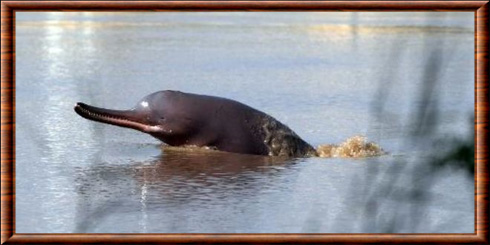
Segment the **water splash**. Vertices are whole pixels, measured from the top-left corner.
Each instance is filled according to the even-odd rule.
[[[349,138],[342,143],[338,145],[333,144],[319,145],[317,148],[317,152],[319,157],[326,157],[324,158],[333,157],[354,158],[369,157],[378,156],[386,154],[380,146],[375,143],[371,142],[367,142],[367,137],[357,135]]]
[[[218,150],[216,147],[212,146],[203,146],[191,145],[173,146],[162,144],[160,148],[164,151],[175,152],[194,152],[203,153],[210,152],[225,153],[223,152]]]
[[[379,156],[387,153],[377,144],[373,142],[368,142],[366,137],[358,135],[349,138],[340,144],[331,144],[319,145],[316,150],[316,156],[321,157],[328,158],[332,157],[353,158],[358,158]],[[207,153],[215,153],[230,154],[230,152],[226,152],[220,151],[215,147],[205,146],[187,145],[179,146],[171,146],[163,144],[161,147],[163,151],[176,152]]]

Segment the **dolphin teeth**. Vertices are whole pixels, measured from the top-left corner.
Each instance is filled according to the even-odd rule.
[[[80,108],[83,113],[94,118],[110,120],[115,120],[126,121],[128,122],[139,123],[128,119],[127,119],[115,116],[102,114],[96,113],[84,108],[80,106],[79,108]]]

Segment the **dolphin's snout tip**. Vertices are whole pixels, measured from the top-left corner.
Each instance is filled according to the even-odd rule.
[[[77,102],[74,107],[76,108],[77,107],[82,107],[86,105],[87,104],[85,104],[81,102]]]
[[[86,104],[85,104],[81,102],[77,102],[74,106],[73,108],[76,113],[81,116],[85,118],[87,118],[87,113],[89,112],[86,107]]]
[[[80,102],[77,102],[74,106],[73,108],[75,112],[78,112],[76,113],[80,114],[80,111],[83,109],[84,103]]]

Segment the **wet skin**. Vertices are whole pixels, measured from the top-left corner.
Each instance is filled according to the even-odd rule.
[[[223,151],[247,154],[298,157],[316,155],[315,150],[298,136],[289,128],[265,113],[233,100],[211,96],[193,94],[167,90],[153,93],[143,98],[132,110],[113,110],[95,107],[82,103],[77,103],[74,109],[76,113],[85,118],[91,120],[123,127],[135,129],[148,134],[172,146],[192,145],[201,147],[206,146]]]

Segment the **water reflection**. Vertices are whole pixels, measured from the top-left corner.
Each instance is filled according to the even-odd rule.
[[[433,108],[438,107],[437,129],[424,138],[436,139],[473,133],[473,125],[467,126],[467,112],[474,110],[474,56],[473,13],[430,13],[428,23],[423,13],[69,13],[19,13],[16,18],[16,230],[23,233],[44,232],[395,232],[472,232],[474,223],[473,182],[464,172],[450,171],[433,174],[425,167],[413,171],[414,165],[430,162],[422,153],[438,152],[439,146],[408,140],[413,131],[406,130],[421,126],[420,136],[432,129],[411,118],[430,120]],[[231,98],[267,112],[286,124],[313,145],[341,142],[354,135],[364,135],[391,153],[375,162],[366,162],[354,159],[310,158],[301,163],[239,158],[184,152],[161,152],[152,138],[137,132],[87,122],[72,112],[75,101],[122,109],[133,105],[134,99],[161,89],[172,89]],[[444,64],[433,89],[439,95],[426,102],[421,98],[426,69],[430,61]],[[462,145],[437,159],[436,164],[445,166],[473,152],[471,141],[461,138]],[[433,49],[439,49],[439,59],[430,58]],[[413,105],[429,107],[419,113]]]
[[[76,224],[75,232],[89,232],[97,229],[97,225],[104,222],[110,216],[123,215],[129,213],[140,216],[138,232],[147,232],[149,213],[159,210],[163,212],[185,213],[198,207],[202,209],[229,204],[229,201],[238,202],[248,199],[253,199],[268,189],[268,182],[274,182],[274,179],[289,167],[295,164],[298,160],[280,158],[238,154],[210,151],[184,151],[177,149],[165,148],[163,153],[154,159],[146,161],[134,162],[130,165],[116,165],[108,163],[78,169],[76,179],[78,196]]]

